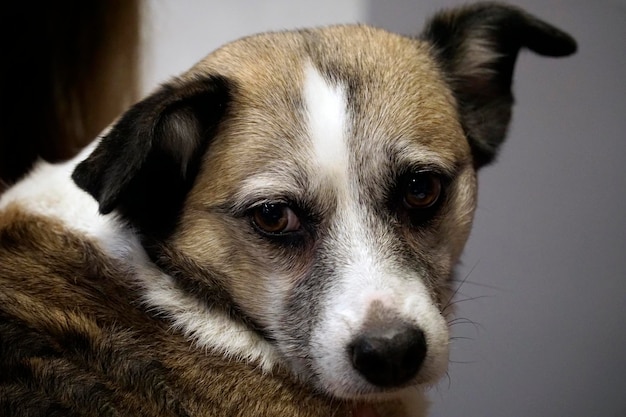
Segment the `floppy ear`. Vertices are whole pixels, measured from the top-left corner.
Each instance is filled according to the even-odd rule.
[[[494,3],[480,3],[442,12],[429,21],[421,37],[433,45],[436,56],[447,76],[458,101],[461,120],[473,152],[476,168],[491,162],[505,137],[510,119],[513,100],[511,89],[514,68],[517,56],[521,48],[527,48],[540,55],[556,57],[570,55],[576,51],[576,41],[569,35],[515,7]]]
[[[99,202],[99,211],[104,215],[115,209],[142,232],[153,235],[165,232],[173,225],[184,198],[192,185],[201,162],[201,158],[225,111],[229,100],[228,82],[220,77],[204,77],[189,81],[176,80],[164,85],[153,94],[129,109],[103,138],[91,155],[77,166],[71,177],[78,186],[93,196]]]

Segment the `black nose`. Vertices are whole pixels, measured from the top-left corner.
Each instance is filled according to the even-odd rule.
[[[417,374],[426,356],[427,348],[424,333],[418,328],[405,324],[391,325],[386,328],[379,328],[368,330],[359,335],[349,346],[349,351],[354,368],[369,382],[380,387],[386,388],[399,386],[407,382]]]

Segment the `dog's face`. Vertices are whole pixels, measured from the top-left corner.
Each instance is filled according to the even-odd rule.
[[[459,18],[485,12],[479,7],[442,15],[431,22],[422,39],[407,38],[363,26],[350,26],[256,36],[225,46],[128,112],[75,174],[75,181],[98,199],[103,213],[116,209],[138,229],[156,262],[179,279],[181,286],[209,303],[228,308],[273,344],[291,372],[323,391],[343,398],[377,395],[409,386],[434,382],[446,369],[449,339],[446,318],[453,269],[468,236],[476,201],[476,169],[491,159],[509,120],[512,62],[525,41],[499,42],[498,30]],[[571,52],[572,40],[561,32],[541,33],[556,49],[544,54],[557,55]],[[515,9],[496,8],[501,15],[536,25],[536,20]],[[451,29],[461,27],[462,37]]]
[[[182,220],[172,238],[173,245],[186,256],[219,273],[234,302],[277,346],[297,373],[342,396],[376,392],[412,381],[427,382],[440,375],[447,361],[448,330],[441,312],[447,300],[450,272],[468,235],[476,195],[475,174],[471,153],[456,111],[455,102],[433,60],[428,57],[428,45],[364,27],[348,27],[288,36],[270,35],[233,44],[201,64],[195,71],[223,74],[238,87],[232,90],[232,109],[203,158],[200,171],[182,210]],[[359,366],[360,361],[370,356],[381,364]],[[320,50],[305,55],[307,41]]]

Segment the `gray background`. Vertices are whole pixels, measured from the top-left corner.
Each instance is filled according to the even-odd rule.
[[[454,325],[449,377],[432,389],[433,415],[442,417],[529,416],[626,417],[626,141],[623,134],[626,114],[626,3],[622,0],[519,0],[514,3],[570,32],[579,42],[579,54],[569,59],[545,59],[526,52],[519,58],[515,81],[517,103],[508,140],[496,164],[480,173],[480,195],[475,224],[458,276],[467,280],[459,290],[458,316],[474,323]],[[454,0],[399,0],[235,1],[156,0],[148,4],[146,38],[145,90],[181,71],[224,42],[262,30],[361,21],[409,34],[419,32],[426,17],[442,7],[462,3]]]

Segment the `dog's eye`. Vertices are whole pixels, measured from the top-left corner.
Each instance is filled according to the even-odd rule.
[[[256,228],[262,232],[271,235],[279,235],[300,230],[301,226],[300,221],[292,209],[285,204],[281,203],[265,203],[253,209],[252,214],[252,220]]]
[[[420,172],[409,175],[405,180],[402,192],[402,201],[405,207],[410,210],[419,209],[426,209],[434,206],[439,200],[442,193],[442,182],[440,177],[430,172]]]

